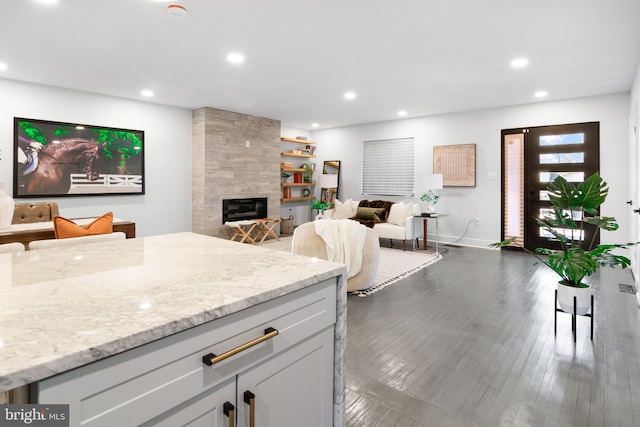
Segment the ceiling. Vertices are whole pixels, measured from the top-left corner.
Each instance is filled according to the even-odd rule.
[[[640,1],[636,0],[518,0],[373,0],[275,0],[182,0],[189,14],[182,18],[171,17],[166,10],[169,3],[156,0],[58,0],[57,4],[42,4],[36,0],[4,1],[0,18],[0,61],[8,66],[0,78],[42,84],[192,109],[205,106],[280,120],[286,126],[310,129],[313,122],[324,128],[398,119],[397,111],[404,110],[412,117],[538,102],[533,93],[539,90],[548,91],[547,101],[630,91],[640,58]],[[230,64],[225,57],[235,51],[246,56],[243,64]],[[528,57],[529,66],[514,70],[509,63],[518,57]],[[142,89],[153,90],[154,96],[146,99],[139,94]],[[358,97],[348,101],[342,96],[352,90]]]

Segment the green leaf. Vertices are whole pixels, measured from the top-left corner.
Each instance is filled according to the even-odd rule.
[[[572,286],[578,286],[584,277],[594,274],[597,270],[598,264],[597,259],[588,252],[586,252],[580,248],[575,247],[569,249],[565,252],[561,251],[554,251],[550,253],[548,258],[549,266],[566,281]]]
[[[612,267],[621,266],[623,269],[629,267],[631,262],[629,258],[620,255],[616,255],[608,253],[605,253],[598,257],[598,264],[601,266],[605,266]]]
[[[549,183],[547,189],[551,203],[560,210],[584,211],[593,214],[597,214],[597,209],[605,200],[608,194],[607,183],[600,177],[598,173],[594,173],[583,182],[576,184],[570,183],[563,177],[559,176]]]
[[[553,181],[548,184],[547,189],[550,200],[553,205],[560,210],[567,209],[571,209],[575,191],[575,186],[567,181],[564,177],[558,176]]]
[[[600,177],[598,173],[595,173],[590,176],[583,182],[578,184],[577,188],[578,194],[577,200],[578,206],[581,206],[584,211],[593,214],[597,214],[597,209],[605,200],[608,194],[607,183]]]
[[[517,237],[513,237],[511,238],[500,242],[496,242],[489,245],[489,247],[498,248],[506,247],[511,245],[514,244],[515,244],[516,238]]]
[[[614,217],[584,217],[583,222],[590,224],[595,225],[601,229],[608,231],[614,231],[618,229],[618,225]]]

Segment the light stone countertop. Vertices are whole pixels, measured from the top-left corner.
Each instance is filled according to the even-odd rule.
[[[0,254],[0,392],[12,389],[127,350],[346,273],[342,265],[192,233],[178,233],[159,236],[83,245],[72,248],[29,251],[15,254]]]

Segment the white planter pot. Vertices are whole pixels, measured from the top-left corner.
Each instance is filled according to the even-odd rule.
[[[577,309],[576,311],[577,315],[586,315],[591,306],[591,299],[592,291],[591,287],[583,288],[579,288],[568,286],[558,283],[557,290],[558,288],[558,302],[561,308],[564,312],[574,314],[574,296],[577,296]]]
[[[9,228],[11,224],[14,212],[15,205],[15,201],[6,193],[4,184],[0,184],[0,230],[4,230]]]

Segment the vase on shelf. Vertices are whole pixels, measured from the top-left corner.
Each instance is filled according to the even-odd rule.
[[[12,197],[7,194],[5,185],[0,182],[0,230],[4,230],[10,228],[14,212],[15,202]]]

